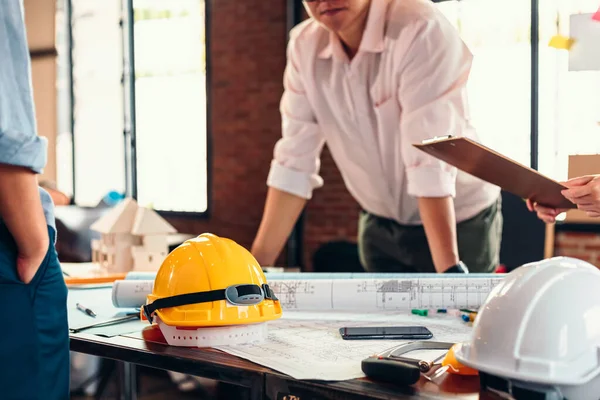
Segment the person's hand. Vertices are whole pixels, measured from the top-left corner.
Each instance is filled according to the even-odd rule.
[[[460,262],[444,271],[442,272],[445,273],[457,273],[468,274],[469,272],[468,268],[462,261],[458,261]]]
[[[541,205],[536,202],[531,201],[531,199],[527,199],[526,204],[529,211],[537,213],[537,217],[544,222],[548,224],[551,224],[555,222],[558,215],[568,210],[566,209],[561,209],[546,207]]]
[[[34,277],[41,265],[48,251],[49,241],[45,243],[40,243],[36,248],[20,250],[17,256],[17,273],[19,278],[23,283],[28,284],[32,281]]]
[[[600,175],[587,175],[580,177],[571,179],[561,183],[569,189],[566,189],[561,192],[565,198],[577,205],[577,208],[585,212],[588,216],[595,217],[600,217]]]
[[[47,223],[43,208],[36,174],[28,168],[0,163],[0,217],[13,238],[17,248],[16,275],[25,283],[30,283],[49,249],[50,241]]]

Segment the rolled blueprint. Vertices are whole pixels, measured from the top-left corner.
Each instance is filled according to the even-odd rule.
[[[345,311],[409,311],[413,309],[476,309],[480,307],[494,287],[504,278],[501,274],[484,274],[456,275],[445,277],[435,274],[412,275],[402,274],[402,277],[395,278],[390,274],[384,274],[385,278],[368,278],[366,273],[364,279],[339,277],[335,279],[316,279],[309,273],[293,274],[295,279],[273,279],[269,276],[269,285],[281,302],[283,309],[301,311],[328,311],[332,310]],[[152,290],[153,280],[127,279],[113,283],[113,304],[117,307],[141,307],[146,301],[146,297]],[[278,274],[278,278],[291,276],[287,274]]]
[[[112,291],[112,301],[114,306],[118,308],[138,308],[146,303],[146,296],[152,292],[154,280],[118,280],[113,282]]]
[[[357,279],[271,280],[269,284],[281,302],[283,309],[302,311],[321,311],[325,310],[354,311],[387,311],[396,310],[409,311],[413,309],[475,309],[481,306],[491,291],[503,278],[498,276],[485,278],[481,277],[445,278],[436,277],[420,278]]]

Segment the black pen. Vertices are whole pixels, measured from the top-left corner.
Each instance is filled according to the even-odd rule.
[[[90,309],[84,306],[79,303],[76,304],[77,309],[85,313],[90,316],[95,318],[96,316],[96,314]]]

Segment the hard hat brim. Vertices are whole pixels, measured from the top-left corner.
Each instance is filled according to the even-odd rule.
[[[479,371],[492,375],[500,376],[506,379],[510,379],[520,381],[531,381],[539,384],[558,385],[564,385],[566,386],[586,384],[600,374],[600,367],[599,367],[580,377],[573,377],[565,378],[558,376],[551,376],[539,374],[532,374],[525,371],[520,371],[516,368],[512,369],[500,368],[487,362],[477,360],[471,356],[471,343],[461,343],[456,347],[454,355],[457,361],[464,365]]]

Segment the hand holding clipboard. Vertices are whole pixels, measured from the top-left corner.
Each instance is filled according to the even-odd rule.
[[[420,144],[412,144],[417,148],[457,168],[478,178],[495,185],[506,191],[525,199],[529,199],[533,202],[547,207],[559,209],[574,209],[576,205],[564,197],[561,192],[568,188],[534,170],[511,159],[466,137],[457,137],[447,136],[424,141]]]

